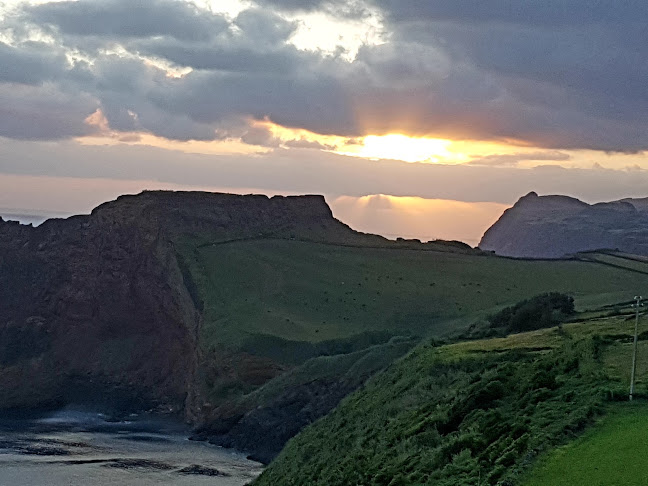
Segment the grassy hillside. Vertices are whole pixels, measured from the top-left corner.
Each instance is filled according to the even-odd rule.
[[[185,241],[182,250],[189,282],[203,310],[201,337],[207,394],[214,403],[252,390],[277,375],[316,356],[344,354],[386,342],[393,336],[439,337],[460,332],[476,320],[502,307],[543,292],[554,291],[570,293],[581,310],[619,302],[648,285],[648,274],[597,262],[572,260],[538,261],[506,259],[450,247],[443,251],[428,250],[425,244],[410,248],[345,246],[296,240],[267,238],[228,242]]]
[[[350,243],[334,244],[295,239],[262,237],[227,241],[204,238],[185,239],[179,247],[185,282],[203,313],[200,339],[201,353],[199,381],[207,419],[201,433],[216,443],[244,450],[265,461],[270,460],[295,433],[333,408],[341,398],[361,386],[371,374],[380,371],[415,345],[417,340],[455,335],[496,310],[542,292],[557,291],[573,294],[578,309],[591,309],[625,300],[637,290],[648,286],[648,274],[599,262],[573,260],[539,261],[505,259],[453,245],[378,242],[359,238]],[[349,381],[350,365],[360,358],[364,372]],[[392,342],[400,342],[383,355],[375,350]],[[263,439],[259,430],[275,439]]]
[[[294,438],[255,484],[262,485],[393,485],[432,484],[437,485],[520,484],[529,466],[553,448],[576,438],[616,401],[626,397],[633,321],[622,316],[567,324],[562,329],[552,328],[496,339],[466,342],[443,346],[423,344],[381,374],[370,380],[364,388],[345,399],[338,408]],[[646,393],[646,381],[638,380],[639,395]],[[645,358],[639,370],[639,377],[646,379]],[[641,333],[648,331],[648,323],[642,322]],[[576,484],[626,484],[585,482]],[[601,443],[609,445],[611,438]]]
[[[203,340],[207,345],[217,343],[238,348],[250,343],[261,346],[257,337],[277,337],[288,341],[313,342],[344,338],[368,332],[382,331],[392,335],[437,335],[456,330],[456,319],[478,314],[547,291],[558,291],[572,294],[580,308],[594,307],[627,299],[629,293],[648,285],[648,275],[601,264],[577,261],[524,261],[474,254],[405,249],[348,247],[301,241],[262,239],[188,248],[185,254],[204,304]]]
[[[200,431],[201,435],[211,436],[211,441],[219,445],[247,451],[257,460],[268,463],[280,452],[286,442],[303,428],[327,413],[337,405],[342,398],[359,388],[369,377],[385,368],[416,345],[416,340],[396,337],[384,344],[375,345],[359,351],[331,356],[318,356],[268,382],[263,386],[244,396],[234,400],[218,409],[221,420],[213,420]]]
[[[648,483],[648,472],[645,466],[645,459],[648,453],[648,443],[646,439],[646,429],[648,425],[648,406],[642,402],[616,407],[605,417],[580,438],[547,454],[522,481],[522,486],[600,486],[609,485],[642,486]]]

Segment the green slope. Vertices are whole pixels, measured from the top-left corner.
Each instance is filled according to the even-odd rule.
[[[179,247],[187,285],[204,311],[200,339],[203,358],[201,372],[204,394],[213,405],[251,391],[289,369],[317,356],[345,354],[386,342],[393,336],[437,337],[459,333],[477,319],[502,307],[543,292],[558,291],[573,295],[579,309],[593,308],[627,299],[629,294],[648,285],[648,274],[595,262],[571,260],[537,261],[508,259],[444,245],[414,245],[404,248],[386,242],[379,248],[371,238],[366,246],[331,244],[289,239],[263,238],[210,243],[207,238],[193,239],[186,238]]]
[[[563,330],[548,329],[496,339],[467,342],[438,347],[425,343],[367,383],[364,388],[348,397],[330,414],[306,429],[291,441],[255,484],[262,485],[393,485],[428,484],[432,485],[519,484],[529,466],[553,448],[576,438],[617,400],[625,397],[627,385],[620,367],[628,368],[630,363],[629,343],[633,327],[632,320],[621,317],[565,325]],[[646,394],[645,382],[638,385],[639,394]],[[554,461],[549,463],[550,475],[555,473]],[[601,444],[609,444],[611,440],[603,436]],[[641,332],[646,332],[648,324],[642,322]],[[623,483],[579,483],[574,484],[627,484]],[[645,379],[645,367],[638,373]]]
[[[582,437],[547,454],[528,475],[522,483],[525,486],[606,486],[610,485],[641,486],[648,484],[648,470],[645,464],[645,459],[648,454],[648,441],[646,435],[648,424],[648,406],[642,402],[617,407],[613,410]]]
[[[350,243],[335,244],[288,238],[262,237],[229,241],[186,238],[178,248],[187,286],[203,311],[200,339],[201,355],[198,372],[200,395],[207,418],[201,433],[217,443],[245,450],[266,461],[275,456],[289,437],[333,408],[341,398],[363,384],[370,374],[381,370],[416,344],[417,340],[455,335],[499,308],[550,290],[573,294],[579,309],[594,309],[624,300],[648,284],[648,274],[598,262],[573,260],[539,261],[506,259],[460,247],[438,244],[400,244],[368,238],[365,246],[361,235]],[[364,373],[358,379],[348,380],[347,365],[362,356]],[[385,345],[394,337],[402,342],[383,357],[374,350],[364,356],[361,351]],[[272,440],[261,440],[261,435],[282,431]],[[254,392],[263,386],[263,396]]]
[[[315,342],[352,336],[367,332],[382,331],[392,334],[439,335],[456,329],[458,319],[509,304],[546,291],[558,291],[573,294],[580,308],[613,303],[627,298],[629,292],[648,285],[648,275],[595,263],[575,261],[530,261],[506,259],[475,254],[381,248],[347,247],[300,241],[264,239],[190,248],[186,253],[204,305],[203,342],[239,347],[255,336],[273,336],[290,341]]]

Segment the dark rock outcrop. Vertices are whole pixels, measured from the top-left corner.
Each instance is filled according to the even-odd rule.
[[[304,428],[333,410],[343,398],[362,386],[368,378],[387,366],[394,360],[402,356],[419,342],[416,337],[396,337],[385,343],[335,357],[317,357],[290,371],[265,387],[260,388],[237,403],[225,405],[214,410],[199,429],[196,438],[207,438],[211,443],[249,452],[251,459],[267,464],[277,456],[287,442]],[[331,360],[337,363],[331,367]]]
[[[352,242],[361,235],[334,219],[322,196],[285,197],[247,196],[206,193],[157,191],[122,197],[98,207],[89,215],[49,220],[36,227],[0,220],[0,408],[56,406],[71,403],[96,404],[105,409],[151,408],[167,412],[183,412],[191,417],[198,387],[194,383],[199,356],[197,342],[201,316],[200,302],[176,246],[184,234],[214,242],[274,235],[287,238],[305,238]]]
[[[393,341],[397,336],[377,339],[372,333],[353,335],[348,343],[291,341],[263,334],[246,335],[239,341],[219,341],[220,326],[213,326],[211,310],[224,303],[213,298],[207,279],[220,269],[198,258],[199,252],[231,248],[231,243],[252,240],[296,240],[362,248],[392,248],[465,254],[482,253],[458,242],[389,241],[382,237],[357,232],[335,219],[322,196],[271,197],[191,192],[156,191],[123,197],[95,208],[90,215],[49,220],[36,227],[0,220],[0,414],[9,410],[80,405],[118,414],[138,410],[176,414],[201,427],[202,437],[226,446],[242,449],[265,461],[275,456],[291,436],[335,407],[343,397],[360,386],[367,378],[410,349],[418,338]]]
[[[648,204],[645,199],[627,199],[606,203],[600,203],[591,205],[567,196],[538,196],[534,191],[521,198],[512,208],[506,210],[496,223],[487,230],[478,247],[486,251],[492,251],[503,256],[534,258],[558,258],[579,252],[601,249],[614,249],[635,254],[648,255]]]

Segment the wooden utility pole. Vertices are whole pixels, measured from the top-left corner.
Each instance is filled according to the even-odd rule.
[[[639,307],[643,305],[641,296],[635,296],[635,305],[634,303],[635,311],[635,328],[634,335],[633,350],[630,386],[629,400],[632,401],[633,399],[635,381],[636,365],[638,338]]]

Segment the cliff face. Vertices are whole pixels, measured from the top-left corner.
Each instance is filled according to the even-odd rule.
[[[178,241],[185,235],[209,237],[210,241],[251,238],[269,234],[280,234],[287,237],[317,237],[327,234],[334,239],[354,238],[355,233],[334,219],[322,197],[275,197],[198,193],[147,192],[136,196],[124,196],[98,207],[89,215],[60,220],[49,220],[36,228],[0,220],[0,408],[50,406],[72,403],[86,403],[119,409],[145,407],[167,412],[184,410],[190,417],[196,399],[194,382],[199,358],[197,342],[201,317],[200,302],[192,292],[177,251]]]
[[[486,231],[479,245],[480,249],[497,253],[504,256],[535,258],[557,258],[582,251],[601,249],[617,249],[631,253],[648,255],[648,207],[644,199],[626,199],[619,201],[590,205],[576,199],[564,196],[539,196],[533,192],[521,198],[512,208],[506,210],[497,222]]]

